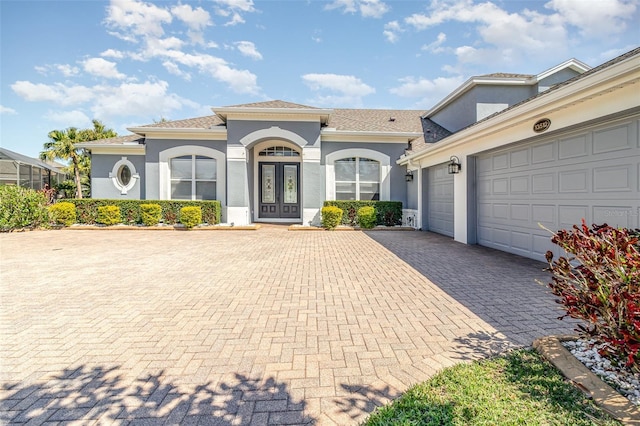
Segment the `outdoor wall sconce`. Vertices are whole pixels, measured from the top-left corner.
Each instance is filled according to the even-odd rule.
[[[451,174],[456,174],[460,172],[461,168],[460,159],[456,156],[451,156],[450,158],[450,162],[448,165],[448,173]]]
[[[412,182],[413,180],[413,172],[411,171],[407,171],[406,175],[405,173],[405,178],[406,182]]]

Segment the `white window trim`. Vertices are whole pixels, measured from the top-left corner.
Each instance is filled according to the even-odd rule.
[[[391,160],[388,155],[370,149],[356,148],[351,148],[333,152],[326,155],[326,200],[336,200],[335,187],[335,162],[340,159],[354,157],[363,157],[378,161],[380,164],[380,201],[390,201],[390,182]]]
[[[113,185],[120,191],[121,195],[125,195],[134,187],[138,180],[140,176],[136,171],[135,167],[132,162],[127,159],[127,157],[123,157],[118,161],[117,161],[109,174],[109,178],[111,178]],[[127,185],[122,185],[118,178],[118,172],[121,166],[126,166],[130,169],[131,173],[131,179]]]
[[[167,149],[159,153],[159,199],[163,200],[167,200],[171,199],[171,186],[170,159],[177,157],[191,155],[210,157],[216,160],[217,171],[216,180],[216,198],[220,201],[222,206],[226,205],[226,163],[225,154],[220,151],[207,147],[192,145],[187,145]]]

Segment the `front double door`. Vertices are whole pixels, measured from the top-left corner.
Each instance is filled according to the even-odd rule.
[[[300,214],[299,172],[300,170],[300,163],[278,162],[259,162],[259,219],[300,219]]]

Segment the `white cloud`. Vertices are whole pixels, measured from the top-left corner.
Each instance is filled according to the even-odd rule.
[[[240,41],[235,43],[236,47],[240,53],[255,60],[259,60],[263,59],[262,55],[256,48],[254,43],[249,41]]]
[[[194,8],[186,4],[181,4],[171,8],[172,14],[182,21],[191,29],[195,31],[202,31],[208,26],[213,25],[209,13],[200,7]]]
[[[412,76],[409,76],[399,79],[400,85],[389,90],[391,93],[404,98],[420,98],[419,104],[429,107],[433,105],[461,85],[464,81],[463,77],[459,76],[449,77],[440,77],[432,80],[424,78],[416,78]]]
[[[594,38],[600,38],[605,35],[623,33],[627,28],[626,21],[630,19],[636,10],[637,5],[637,1],[618,0],[579,1],[571,0],[552,0],[545,4],[546,8],[556,11],[562,17],[563,21],[580,29],[583,36]]]
[[[83,112],[79,110],[66,111],[54,110],[50,110],[45,114],[45,118],[53,122],[64,126],[65,127],[75,127],[79,128],[92,127],[92,122],[90,118]]]
[[[458,59],[483,63],[490,63],[498,61],[516,62],[527,57],[549,55],[549,51],[564,56],[569,44],[568,34],[559,15],[555,14],[548,15],[526,9],[519,13],[510,13],[491,2],[476,3],[472,0],[435,0],[430,3],[428,14],[414,14],[404,19],[405,23],[420,31],[449,22],[460,22],[476,30],[481,38],[471,47],[474,55],[468,55],[470,49],[457,49],[464,56]]]
[[[157,37],[164,35],[163,24],[167,24],[172,22],[172,15],[167,9],[159,7],[153,4],[140,1],[130,0],[111,0],[110,4],[107,8],[107,16],[105,20],[106,25],[114,30],[113,34],[124,40],[131,41],[137,41],[136,36],[148,37],[150,36]]]
[[[391,21],[385,24],[383,33],[389,42],[394,43],[398,41],[399,37],[398,33],[404,32],[400,25],[398,21]]]
[[[39,73],[43,75],[48,75],[50,71],[55,71],[60,72],[63,76],[68,77],[75,76],[79,74],[79,68],[68,64],[52,64],[54,65],[35,66],[34,69]]]
[[[327,105],[342,105],[359,106],[363,103],[361,97],[375,93],[375,89],[364,83],[357,77],[348,75],[326,74],[316,74],[312,73],[301,76],[304,82],[312,91],[319,91],[323,93],[316,100],[316,104]],[[327,94],[326,91],[336,92],[333,94]]]
[[[33,102],[47,101],[56,103],[65,106],[82,104],[91,100],[94,96],[91,88],[85,86],[77,85],[68,86],[61,83],[56,83],[51,85],[41,84],[35,84],[28,81],[17,81],[10,86],[14,92],[25,100]]]
[[[12,115],[17,114],[17,111],[14,109],[0,105],[0,114],[5,114]]]
[[[184,4],[180,4],[180,5],[172,7],[171,13],[186,24],[189,29],[188,34],[191,40],[196,43],[204,44],[204,37],[203,32],[206,27],[212,25],[210,14],[200,7],[195,8],[195,9],[188,5]]]
[[[112,49],[107,49],[107,50],[101,53],[100,56],[113,58],[114,59],[122,59],[126,56],[125,55],[124,53],[118,50]]]
[[[380,0],[334,0],[333,2],[325,6],[325,10],[342,9],[342,13],[355,13],[359,12],[364,18],[379,18],[389,11],[387,4]]]
[[[446,34],[442,33],[438,33],[437,39],[433,42],[422,46],[421,50],[425,50],[434,53],[440,53],[444,51],[444,49],[442,45],[446,40],[447,39]]]
[[[124,83],[117,86],[98,86],[94,88],[97,95],[91,107],[94,116],[104,118],[136,116],[142,117],[147,116],[161,116],[175,110],[179,110],[186,104],[192,105],[194,104],[168,91],[168,83],[164,81],[148,81],[143,83]]]
[[[118,79],[124,79],[126,75],[117,71],[116,63],[106,60],[102,58],[90,58],[82,62],[83,67],[86,72],[92,75],[100,77]]]
[[[231,26],[246,22],[242,16],[243,13],[248,13],[255,12],[254,4],[252,0],[213,0],[217,5],[216,10],[216,14],[226,18],[230,16],[232,17],[223,25]]]
[[[187,72],[182,71],[174,62],[168,61],[164,61],[163,64],[162,64],[169,73],[183,78],[188,81],[192,80],[191,79],[191,75]]]

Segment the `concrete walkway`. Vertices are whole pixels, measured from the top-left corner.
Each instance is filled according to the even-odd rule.
[[[41,231],[0,235],[0,423],[155,424],[277,425],[284,424],[350,425],[361,421],[376,407],[396,397],[410,385],[427,379],[440,369],[456,363],[497,353],[508,347],[528,345],[538,336],[572,332],[572,323],[555,319],[562,313],[545,287],[533,279],[547,279],[543,264],[480,247],[463,245],[435,234],[416,232],[288,232],[286,228],[266,227],[256,231],[179,232],[175,231]]]

